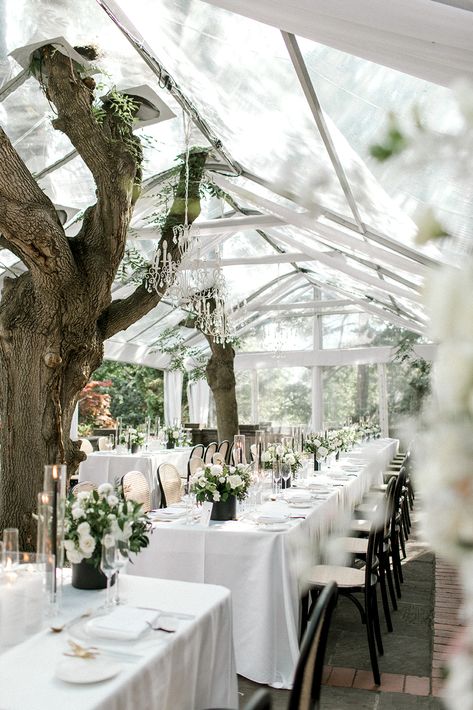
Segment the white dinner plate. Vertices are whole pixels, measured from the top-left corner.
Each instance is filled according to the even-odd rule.
[[[292,502],[288,502],[289,507],[300,509],[298,508],[303,508],[307,509],[312,507],[312,503],[310,502],[302,502],[290,501]]]
[[[77,684],[86,684],[95,683],[110,679],[116,676],[122,670],[122,666],[114,661],[105,658],[97,657],[88,659],[67,657],[59,662],[55,670],[55,677],[65,682]]]
[[[258,525],[258,529],[272,532],[276,532],[285,531],[289,529],[288,523],[270,523],[266,524],[260,523]]]

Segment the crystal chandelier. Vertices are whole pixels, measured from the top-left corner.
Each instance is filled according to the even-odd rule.
[[[233,336],[234,330],[226,312],[225,303],[227,293],[225,281],[220,262],[220,250],[218,250],[217,265],[211,269],[205,266],[198,228],[188,223],[189,159],[191,131],[191,120],[183,113],[185,148],[185,200],[184,223],[173,227],[172,245],[165,240],[156,251],[147,275],[147,287],[149,291],[154,290],[168,298],[175,307],[189,307],[195,314],[195,326],[205,334],[211,337],[218,343],[225,343]]]

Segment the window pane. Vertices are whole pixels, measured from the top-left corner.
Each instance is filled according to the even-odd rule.
[[[349,422],[359,420],[359,418],[368,416],[378,418],[378,381],[376,365],[359,365],[355,366],[325,367],[322,370],[324,409],[324,428],[338,428]]]
[[[311,416],[311,374],[308,368],[276,368],[258,371],[259,395],[259,421],[270,422],[273,426],[288,425],[308,424]]]

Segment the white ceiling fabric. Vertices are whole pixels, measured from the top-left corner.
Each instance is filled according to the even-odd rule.
[[[257,0],[204,0],[209,3],[295,34],[432,82],[448,86],[459,76],[473,77],[473,14],[469,11],[427,0],[359,0],[352,2],[345,0]]]

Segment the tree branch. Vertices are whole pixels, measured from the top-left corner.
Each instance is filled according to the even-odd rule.
[[[105,340],[118,332],[127,328],[157,306],[164,294],[154,291],[148,292],[144,281],[128,298],[112,302],[103,314],[99,322],[99,326]],[[180,255],[177,245],[173,245],[173,227],[184,223],[186,204],[185,198],[186,188],[186,167],[183,163],[181,170],[174,200],[166,219],[158,247],[162,250],[164,241],[167,241],[167,250],[175,262],[179,261]],[[204,169],[208,150],[192,152],[189,156],[189,174],[190,178],[188,188],[187,213],[189,225],[199,216],[201,208],[200,201],[200,184]]]
[[[140,140],[132,134],[133,120],[131,116],[125,117],[110,102],[103,104],[102,121],[98,121],[92,110],[95,82],[91,77],[81,77],[81,67],[50,46],[42,48],[41,57],[44,68],[46,96],[55,104],[58,115],[53,122],[54,127],[66,134],[93,175],[97,190],[97,204],[90,209],[87,227],[83,226],[78,238],[88,245],[88,267],[94,269],[94,260],[99,250],[107,262],[112,280],[123,256],[129,222],[131,218],[133,205],[136,200],[141,180],[141,167],[142,153]]]
[[[39,187],[26,166],[13,147],[6,133],[0,127],[0,164],[3,168],[0,172],[0,231],[5,244],[31,269],[34,275],[61,274],[61,281],[74,275],[74,264],[65,234],[57,216],[53,203]]]

